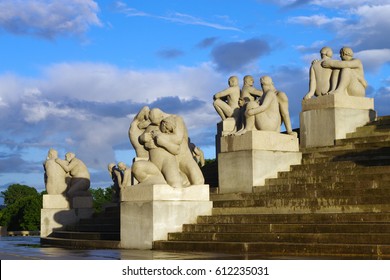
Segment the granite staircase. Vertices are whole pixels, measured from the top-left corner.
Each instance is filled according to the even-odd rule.
[[[358,259],[390,259],[390,115],[370,123],[347,135],[346,139],[336,140],[334,146],[308,149],[303,150],[302,164],[291,166],[290,172],[279,172],[277,178],[267,179],[264,186],[255,186],[250,194],[237,193],[233,194],[212,194],[213,206],[212,216],[199,216],[196,224],[185,224],[181,232],[169,233],[167,241],[155,241],[154,250],[232,252],[243,254],[248,258],[271,258]]]
[[[67,225],[64,229],[56,230],[49,236],[41,239],[41,244],[45,246],[51,246],[75,248],[97,248],[102,249],[115,248],[119,248],[120,238],[120,211],[119,206],[109,206],[111,207],[106,207],[104,211],[100,213],[95,213],[90,219],[81,219],[78,223],[71,225]]]

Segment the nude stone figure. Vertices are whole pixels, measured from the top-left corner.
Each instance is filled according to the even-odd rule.
[[[337,83],[335,82],[336,87],[332,88],[329,94],[337,94],[354,96],[359,97],[365,97],[365,90],[367,86],[367,83],[364,77],[364,72],[362,63],[359,59],[353,58],[353,52],[351,48],[347,47],[343,47],[340,52],[341,61],[335,60],[326,60],[321,63],[322,67],[331,69],[333,70],[339,68],[340,72],[338,76]]]
[[[140,142],[139,140],[139,136],[144,132],[146,128],[150,123],[149,116],[149,112],[150,110],[148,106],[144,106],[140,111],[134,118],[131,124],[130,125],[128,133],[130,141],[135,150],[136,154],[137,157],[144,158],[148,158],[149,156],[148,152]]]
[[[180,171],[187,177],[190,184],[193,185],[199,185],[204,184],[204,177],[198,165],[193,159],[191,152],[188,145],[188,132],[183,119],[177,115],[168,115],[157,109],[152,109],[149,118],[154,125],[160,124],[160,133],[155,134],[154,137],[157,145],[166,149],[172,153],[176,154]]]
[[[118,177],[118,182],[119,188],[120,190],[129,185],[131,178],[131,172],[132,172],[130,168],[127,168],[126,164],[122,162],[118,162],[117,166],[121,174],[119,175],[122,177]]]
[[[65,156],[65,161],[58,158],[55,161],[62,167],[64,171],[69,173],[71,177],[70,182],[69,190],[67,192],[67,196],[71,198],[78,196],[89,196],[90,194],[89,190],[90,184],[90,175],[88,170],[84,163],[80,159],[76,158],[75,153],[68,152]]]
[[[115,163],[112,163],[108,164],[107,168],[113,182],[112,193],[112,201],[115,202],[119,202],[120,195],[120,191],[119,182],[122,181],[122,175]]]
[[[49,149],[46,161],[44,162],[45,178],[45,182],[46,190],[49,195],[56,195],[60,194],[65,195],[68,187],[67,180],[67,174],[63,168],[55,161],[58,157],[58,152],[54,149]]]
[[[309,92],[305,95],[304,100],[310,99],[313,95],[317,96],[327,95],[330,90],[331,92],[332,86],[332,80],[337,80],[338,75],[340,70],[336,69],[332,69],[322,66],[322,62],[326,61],[331,59],[333,55],[332,49],[328,47],[324,47],[320,50],[321,60],[314,60],[310,68],[309,77]]]
[[[149,153],[149,159],[152,164],[148,166],[155,166],[159,171],[162,175],[167,183],[171,186],[177,188],[183,187],[183,178],[180,173],[179,164],[176,156],[179,152],[179,145],[174,146],[174,144],[168,148],[157,145],[157,141],[156,136],[161,134],[159,123],[157,124],[153,121],[147,128],[144,133],[140,136],[140,140],[148,151]],[[152,121],[153,115],[157,113],[154,108],[150,113]],[[152,169],[151,171],[142,170],[151,176],[153,175]],[[163,116],[167,116],[167,115],[161,112]],[[136,175],[136,178],[142,176],[140,175]],[[148,173],[152,172],[151,174]]]
[[[259,79],[263,90],[263,94],[260,100],[260,104],[256,101],[251,101],[246,105],[245,118],[246,125],[244,129],[236,133],[235,135],[241,135],[248,131],[259,130],[280,132],[280,128],[282,120],[285,124],[286,129],[288,134],[296,135],[292,130],[288,107],[288,100],[287,96],[284,92],[278,91],[275,89],[272,79],[268,76],[264,76]]]
[[[213,96],[214,101],[213,104],[215,109],[220,116],[222,120],[232,117],[237,121],[239,114],[239,107],[238,102],[241,94],[240,91],[238,79],[236,76],[231,76],[228,81],[229,87],[224,90],[217,93]]]
[[[157,166],[150,161],[142,160],[138,161],[136,161],[132,166],[132,171],[136,180],[139,182],[138,186],[147,185],[163,184],[167,184],[167,183]]]
[[[256,89],[253,85],[254,85],[254,80],[252,76],[248,75],[246,75],[243,80],[244,82],[244,84],[241,90],[241,99],[246,102],[253,101],[258,98],[259,98],[263,95],[263,91],[261,90]]]

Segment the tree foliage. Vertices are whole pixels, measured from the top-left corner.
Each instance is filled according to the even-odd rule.
[[[14,184],[8,187],[6,191],[2,191],[0,196],[4,198],[5,208],[1,210],[0,219],[0,224],[6,226],[10,230],[40,230],[40,210],[42,207],[42,196],[35,188],[24,185]]]
[[[112,201],[113,190],[112,186],[107,188],[102,188],[90,189],[93,199],[93,205],[95,212],[99,213],[100,212],[103,210],[103,205],[108,203]]]

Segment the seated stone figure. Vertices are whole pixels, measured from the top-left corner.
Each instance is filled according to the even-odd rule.
[[[333,55],[333,50],[329,47],[324,47],[320,50],[321,60],[314,60],[311,65],[309,73],[309,91],[304,98],[305,100],[309,99],[313,96],[317,96],[327,95],[330,90],[331,92],[332,84],[332,80],[337,80],[338,75],[339,71],[338,69],[332,69],[322,66],[322,62],[326,61],[331,59]]]
[[[263,94],[259,103],[256,101],[250,101],[246,106],[245,117],[246,115],[246,125],[244,129],[235,135],[241,135],[248,131],[259,130],[280,132],[280,128],[282,120],[285,124],[287,133],[294,134],[291,127],[291,123],[288,108],[288,100],[287,95],[283,92],[277,91],[270,76],[264,76],[259,79],[263,90]]]
[[[243,80],[244,82],[244,84],[241,90],[241,94],[240,97],[241,99],[246,101],[247,102],[251,101],[255,101],[255,99],[259,98],[263,95],[263,91],[259,90],[254,87],[254,80],[252,76],[250,75],[246,75]]]
[[[107,168],[113,182],[112,193],[112,201],[115,202],[119,202],[120,195],[120,191],[119,182],[122,181],[122,174],[118,168],[115,163],[111,163],[109,164],[108,164]]]
[[[86,166],[80,159],[76,158],[75,154],[71,152],[67,152],[65,156],[65,161],[58,158],[55,161],[62,167],[65,172],[69,173],[70,177],[70,183],[69,188],[67,192],[67,197],[72,198],[78,196],[89,196],[91,195],[89,191],[90,183],[90,175],[88,170]]]
[[[45,178],[45,182],[46,190],[49,195],[56,195],[60,194],[65,195],[68,187],[67,180],[67,174],[63,168],[55,161],[58,157],[58,152],[54,149],[49,149],[46,161],[44,162]]]
[[[137,157],[144,158],[148,158],[149,155],[148,152],[140,142],[139,140],[139,136],[144,132],[146,128],[150,123],[149,116],[149,112],[150,110],[148,106],[144,106],[140,111],[134,118],[131,124],[130,125],[128,133],[130,141],[135,150],[136,154]]]
[[[367,86],[367,83],[364,77],[364,73],[363,66],[360,60],[353,57],[353,52],[351,48],[347,47],[343,47],[340,52],[341,61],[335,60],[325,60],[321,63],[322,67],[340,71],[338,77],[334,77],[332,81],[332,90],[327,94],[334,94],[347,95],[359,97],[365,97],[365,90]]]
[[[238,79],[236,76],[231,76],[228,81],[229,87],[215,94],[213,97],[214,100],[213,105],[215,109],[223,121],[224,120],[231,117],[235,119],[236,123],[239,116],[239,104],[238,104],[240,96],[240,91]]]
[[[129,185],[131,178],[131,169],[127,167],[125,163],[121,162],[120,161],[117,165],[118,168],[120,172],[120,178],[117,174],[118,178],[118,182],[119,188],[120,190]]]

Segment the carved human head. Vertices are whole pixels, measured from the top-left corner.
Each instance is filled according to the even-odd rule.
[[[112,173],[114,166],[115,168],[115,163],[109,163],[107,169],[108,167],[108,171],[111,173]]]
[[[126,170],[126,166],[125,163],[121,162],[120,161],[117,165],[119,169],[119,170],[124,171]]]
[[[47,159],[54,159],[58,158],[58,153],[55,149],[51,148],[50,150],[49,148]]]
[[[243,79],[244,83],[244,84],[249,85],[251,85],[249,86],[253,85],[254,81],[253,77],[250,75],[246,75],[246,77],[245,75]]]
[[[345,47],[341,48],[340,52],[340,56],[342,60],[349,60],[353,58],[353,52],[351,48],[349,47]]]
[[[161,110],[157,108],[153,108],[149,113],[149,118],[152,123],[156,125],[160,125],[161,121],[164,119],[164,115],[165,115]]]
[[[266,91],[273,88],[273,82],[271,77],[269,76],[262,76],[260,79],[260,83],[262,87],[264,90],[265,91]]]
[[[239,84],[238,79],[238,77],[236,76],[231,76],[228,80],[228,82],[229,86],[234,87],[232,86],[237,86]]]
[[[75,154],[71,152],[67,152],[69,153],[66,153],[65,158],[69,163],[74,157],[75,159]]]
[[[327,47],[324,47],[320,50],[321,58],[324,58],[325,56],[331,58],[333,56],[333,52],[331,48],[326,46]]]
[[[160,128],[161,132],[166,133],[173,133],[176,128],[176,120],[174,116],[168,116],[162,120],[160,124]]]

